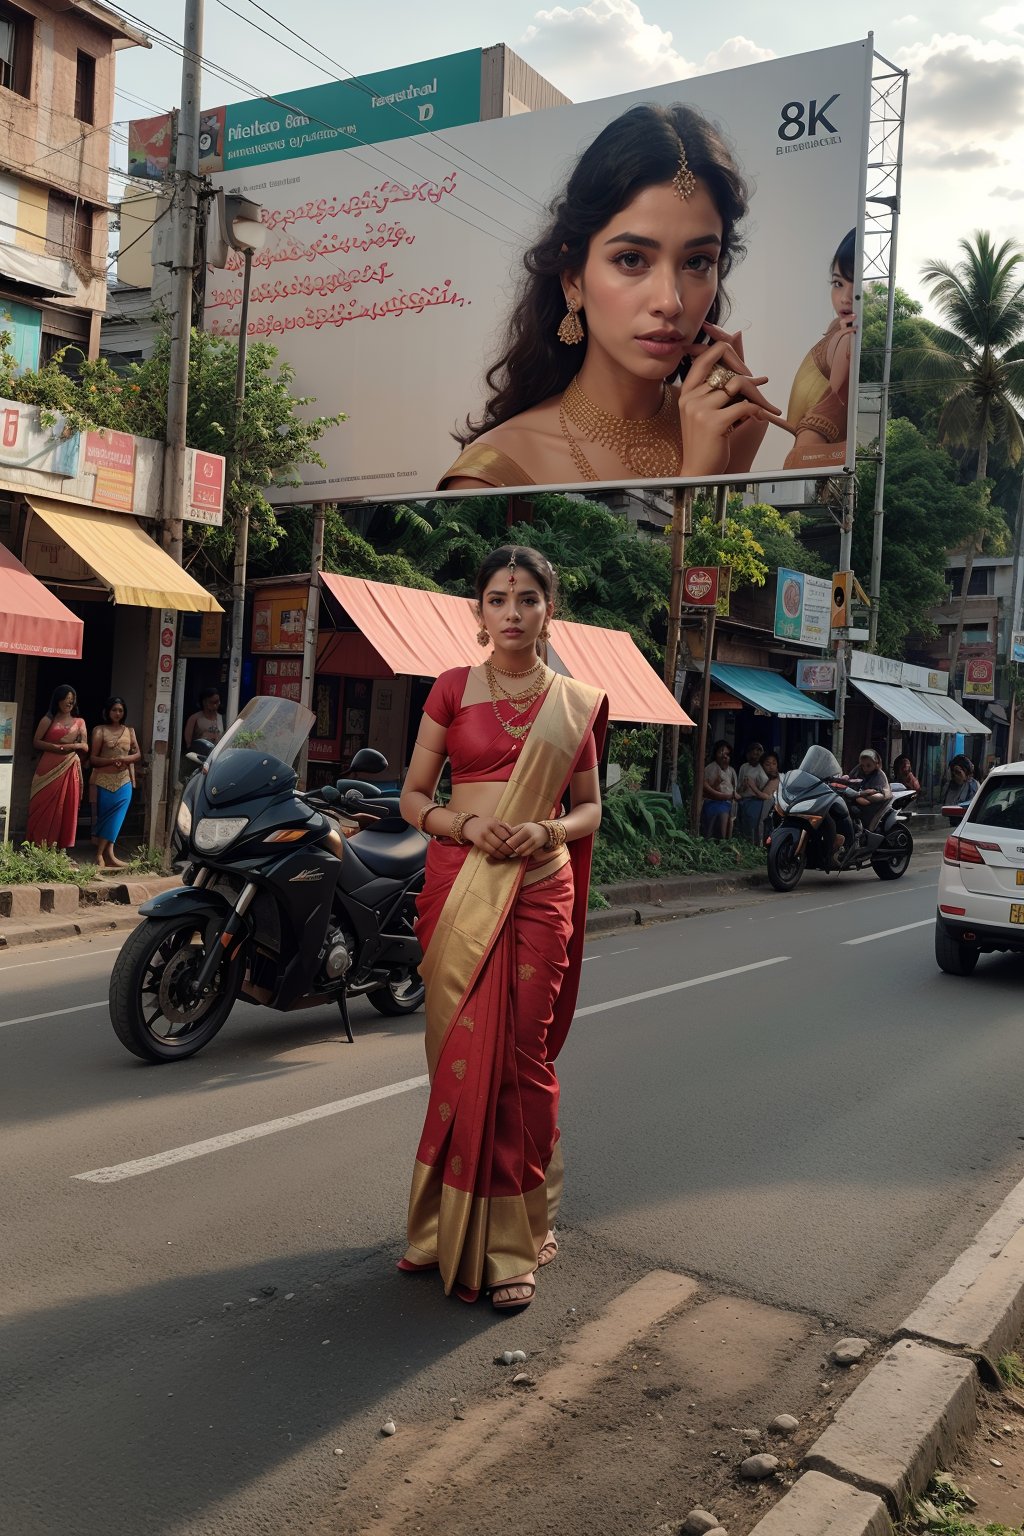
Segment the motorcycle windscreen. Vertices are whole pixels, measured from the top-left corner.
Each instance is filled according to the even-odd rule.
[[[264,757],[273,757],[293,768],[316,717],[313,712],[293,700],[278,697],[258,696],[249,701],[218,743],[205,764],[210,771],[227,750],[250,750]]]
[[[829,780],[839,777],[842,773],[841,766],[833,754],[826,748],[816,745],[809,748],[799,766],[799,772],[812,775],[822,780]]]

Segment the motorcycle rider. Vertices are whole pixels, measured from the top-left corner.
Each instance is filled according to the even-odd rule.
[[[859,810],[862,823],[869,829],[873,826],[882,805],[891,798],[891,788],[884,772],[878,751],[866,746],[859,755],[858,764],[859,788],[853,803]],[[830,850],[830,864],[837,868],[842,862],[844,849],[852,847],[855,835],[852,815],[845,796],[834,801],[828,815],[833,822],[833,846]],[[851,775],[835,783],[838,789],[851,783]]]

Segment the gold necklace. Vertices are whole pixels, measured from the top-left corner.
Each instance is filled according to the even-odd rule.
[[[679,474],[682,457],[682,436],[677,402],[673,391],[667,383],[662,386],[662,403],[652,417],[636,420],[619,417],[605,411],[589,398],[575,377],[562,395],[559,407],[560,427],[577,468],[585,480],[593,481],[599,478],[569,429],[569,421],[592,441],[609,448],[634,475],[643,480],[667,478]]]
[[[512,696],[502,690],[500,685],[489,662],[485,662],[485,670],[491,695],[492,707],[496,718],[503,731],[517,741],[521,740],[528,734],[533,722],[529,721],[524,724],[513,724],[503,719],[499,707],[500,702],[504,701],[511,704],[516,715],[521,716],[529,710],[545,690],[548,685],[546,676],[541,678],[539,684],[532,687],[523,695]]]
[[[534,665],[525,671],[513,671],[506,669],[498,668],[491,657],[488,662],[494,672],[501,676],[523,679],[531,676],[542,668],[544,664],[542,660],[538,658]]]

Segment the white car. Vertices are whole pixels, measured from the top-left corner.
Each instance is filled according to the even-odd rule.
[[[1024,761],[993,767],[962,819],[946,838],[939,880],[935,933],[935,955],[938,966],[948,974],[963,976],[973,973],[980,953],[996,951],[1024,951]]]

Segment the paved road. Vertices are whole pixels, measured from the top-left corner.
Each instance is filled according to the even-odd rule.
[[[385,1020],[360,1004],[355,1047],[345,1044],[330,1009],[283,1018],[242,1005],[211,1047],[190,1062],[152,1069],[127,1056],[110,1032],[104,1001],[115,938],[48,946],[0,960],[0,1088],[5,1158],[0,1192],[2,1345],[0,1532],[7,1536],[202,1536],[337,1530],[345,1472],[369,1455],[387,1411],[404,1427],[482,1389],[509,1337],[542,1355],[557,1345],[569,1305],[583,1318],[655,1264],[696,1273],[751,1295],[881,1333],[894,1327],[1024,1172],[1024,1055],[1019,1047],[1024,960],[992,956],[966,981],[940,976],[931,957],[935,856],[890,886],[866,874],[836,885],[811,875],[793,896],[747,898],[732,910],[605,938],[588,948],[579,1015],[562,1061],[568,1189],[562,1254],[529,1313],[515,1323],[443,1300],[434,1281],[395,1273],[410,1166],[426,1092],[417,1085],[346,1108],[351,1097],[416,1082],[423,1074],[421,1019]],[[219,1137],[219,1149],[172,1162],[161,1154]],[[250,1130],[291,1115],[301,1121],[253,1138]],[[78,1177],[113,1167],[109,1183]]]

